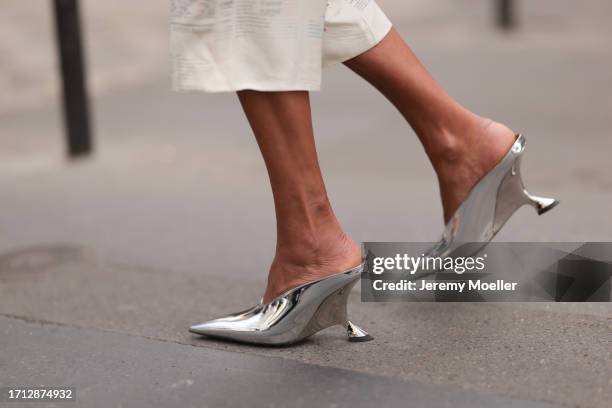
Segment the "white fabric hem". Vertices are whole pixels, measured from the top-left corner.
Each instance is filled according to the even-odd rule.
[[[349,57],[340,62],[344,62],[356,57],[368,51],[373,48],[381,42],[389,33],[393,27],[392,23],[385,17],[384,19],[379,19],[372,23],[371,30],[372,40],[370,44],[367,48],[355,53]]]
[[[270,91],[320,91],[323,68],[334,63],[341,63],[362,54],[377,45],[391,30],[392,24],[374,0],[355,2],[351,0],[286,0],[302,5],[311,11],[310,21],[316,21],[317,4],[327,1],[327,7],[321,21],[320,38],[316,34],[317,25],[308,26],[311,33],[291,44],[284,36],[283,41],[275,41],[274,36],[252,37],[238,37],[221,43],[208,20],[199,20],[181,8],[182,19],[176,18],[171,27],[172,61],[172,90],[179,92],[203,91],[211,93],[232,92],[243,90]],[[196,6],[202,1],[214,3],[221,0],[185,0],[187,5],[192,5],[196,11],[201,12]]]
[[[172,88],[173,91],[182,93],[195,92],[217,93],[228,92],[236,92],[244,90],[249,90],[267,92],[298,91],[321,91],[321,85],[307,84],[299,84],[289,85],[277,83],[271,84],[262,84],[260,80],[256,83],[251,83],[235,84],[231,87],[209,86],[202,84],[185,84],[179,81],[179,83],[173,83]]]

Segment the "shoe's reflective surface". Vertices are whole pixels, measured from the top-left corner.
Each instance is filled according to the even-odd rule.
[[[347,320],[347,302],[350,291],[359,278],[365,267],[365,262],[356,267],[344,272],[294,288],[266,304],[258,304],[244,311],[190,327],[190,331],[197,334],[255,344],[282,345],[294,343],[330,326],[342,325],[346,327],[349,341],[365,341],[373,339],[365,331]]]
[[[429,252],[429,256],[456,256],[462,252],[462,247],[467,244],[466,248],[473,252],[475,248],[480,249],[494,237],[517,209],[524,205],[532,205],[540,215],[548,211],[558,204],[559,200],[534,196],[525,189],[521,176],[521,160],[526,147],[526,138],[522,135],[517,135],[515,143],[501,161],[477,183],[446,225],[442,238],[434,248]],[[472,243],[483,243],[479,247]]]

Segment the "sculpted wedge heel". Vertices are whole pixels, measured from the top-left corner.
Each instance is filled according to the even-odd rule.
[[[510,217],[523,205],[530,205],[541,215],[552,209],[560,202],[556,199],[540,197],[530,194],[525,188],[521,174],[521,160],[526,148],[526,141],[525,136],[518,134],[514,144],[501,161],[475,185],[469,194],[446,225],[441,239],[437,244],[428,254],[432,256],[452,256],[460,253],[465,256],[461,250],[467,243],[471,252],[478,251],[493,239]],[[483,245],[473,245],[479,242]]]
[[[358,281],[365,268],[365,261],[352,269],[309,283],[297,287],[288,291],[266,304],[260,303],[244,311],[192,326],[190,332],[202,335],[247,343],[265,345],[286,345],[298,342],[330,326],[341,325],[345,327],[349,342],[360,342],[373,340],[369,334],[347,319],[347,303],[349,294],[352,288]]]

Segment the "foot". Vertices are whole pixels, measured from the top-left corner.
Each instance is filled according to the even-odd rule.
[[[459,141],[452,144],[452,148],[432,160],[438,177],[444,214],[444,222],[447,223],[475,185],[482,178],[500,162],[515,142],[515,133],[504,125],[485,118],[474,117],[472,123],[465,128],[464,135],[457,137]]]
[[[348,270],[362,263],[362,255],[360,245],[341,232],[330,234],[329,238],[322,238],[315,244],[302,245],[298,247],[287,247],[279,246],[269,272],[268,283],[262,303],[268,303],[278,296],[289,290],[304,284],[318,280],[322,278]]]

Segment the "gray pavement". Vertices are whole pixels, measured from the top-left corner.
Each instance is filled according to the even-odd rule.
[[[349,306],[354,319],[375,335],[375,342],[347,345],[340,329],[329,329],[296,347],[276,349],[252,347],[201,339],[186,332],[187,325],[246,306],[261,295],[274,242],[272,202],[264,167],[234,95],[171,94],[166,76],[148,74],[132,84],[96,90],[97,155],[91,159],[67,163],[63,158],[59,111],[48,103],[0,113],[0,316],[0,383],[78,384],[79,406],[243,406],[254,393],[263,406],[302,406],[354,402],[353,406],[391,405],[438,406],[535,406],[534,401],[568,406],[605,407],[612,398],[612,306],[605,304],[362,304],[356,291]],[[482,23],[485,13],[414,2],[415,18],[401,17],[399,28],[437,78],[456,97],[477,112],[502,120],[529,137],[524,176],[532,192],[559,196],[563,204],[542,218],[526,208],[519,211],[499,236],[498,241],[611,241],[612,167],[610,163],[612,51],[606,43],[608,2],[593,2],[590,10],[565,1],[530,3],[522,31],[502,37]],[[323,92],[312,96],[318,147],[330,194],[338,216],[355,239],[371,241],[430,241],[437,238],[442,227],[435,178],[413,133],[387,103],[368,86],[340,66],[327,70]],[[270,396],[263,392],[273,380],[283,383]],[[398,3],[388,2],[391,15],[401,9]],[[228,378],[242,385],[234,393]]]
[[[336,368],[324,367],[276,358],[268,358],[201,348],[195,348],[162,341],[95,330],[84,330],[71,327],[9,319],[0,316],[0,344],[6,354],[0,357],[0,364],[10,372],[5,381],[33,384],[48,383],[74,387],[76,391],[76,401],[80,406],[97,407],[146,407],[159,406],[248,408],[255,406],[272,407],[414,407],[427,406],[462,408],[498,407],[503,408],[552,408],[556,405],[496,397],[488,394],[477,394],[443,386],[393,380]],[[48,403],[41,406],[71,405],[71,403]],[[45,337],[45,349],[40,347],[39,337]],[[66,371],[71,373],[70,383],[66,383]],[[9,406],[20,406],[12,401]]]
[[[279,357],[319,366],[336,367],[399,380],[451,385],[468,390],[571,405],[598,406],[610,398],[611,361],[609,308],[602,309],[608,316],[592,314],[589,309],[578,307],[567,310],[536,310],[511,304],[360,304],[358,293],[354,293],[350,304],[351,318],[375,334],[375,341],[367,343],[347,343],[342,328],[331,328],[296,346],[285,348],[261,348],[203,339],[185,331],[191,323],[239,309],[260,295],[262,283],[248,276],[238,279],[193,271],[163,270],[99,259],[87,249],[59,245],[26,249],[20,253],[5,254],[0,263],[3,272],[0,287],[3,314],[21,319],[60,323],[84,329],[104,330],[157,340],[274,358]],[[47,338],[39,338],[44,345]]]

